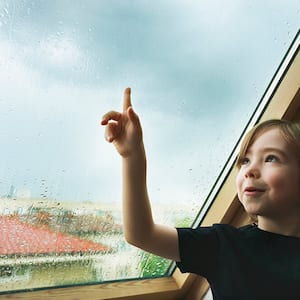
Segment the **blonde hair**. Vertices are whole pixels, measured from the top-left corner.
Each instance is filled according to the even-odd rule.
[[[246,135],[242,143],[236,162],[236,167],[240,167],[243,159],[247,153],[248,149],[253,143],[258,136],[264,132],[272,128],[277,128],[280,132],[286,141],[292,148],[298,160],[300,167],[300,122],[294,122],[282,119],[271,119],[258,124],[251,129]]]

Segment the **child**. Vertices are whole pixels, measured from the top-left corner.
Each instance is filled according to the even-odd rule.
[[[123,198],[124,232],[126,240],[131,244],[150,252],[175,261],[182,272],[192,272],[205,277],[210,284],[214,299],[237,299],[241,300],[272,299],[300,299],[300,124],[279,120],[270,120],[258,125],[249,132],[242,145],[237,161],[238,174],[236,180],[237,193],[240,201],[248,213],[257,217],[257,225],[248,225],[237,229],[229,225],[221,224],[194,229],[188,228],[172,228],[154,223],[146,185],[146,157],[143,143],[142,130],[138,115],[134,111],[131,105],[131,91],[128,87],[124,92],[123,112],[111,111],[104,115],[101,124],[105,126],[105,136],[107,141],[113,143],[122,157],[123,173]]]

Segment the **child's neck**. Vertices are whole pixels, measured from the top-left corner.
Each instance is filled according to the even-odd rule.
[[[300,217],[297,217],[296,220],[290,220],[292,219],[286,220],[275,220],[268,218],[260,216],[258,216],[258,228],[262,229],[262,230],[287,236],[291,236],[300,238]]]

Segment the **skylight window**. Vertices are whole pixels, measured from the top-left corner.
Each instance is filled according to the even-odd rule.
[[[175,226],[191,226],[239,137],[299,28],[299,1],[271,3],[232,1],[226,5],[220,1],[163,1],[159,3],[146,1],[77,1],[71,5],[68,1],[1,1],[0,8],[0,128],[1,152],[0,187],[0,292],[57,286],[104,282],[118,280],[167,276],[172,272],[171,262],[148,254],[126,244],[122,234],[120,159],[113,149],[104,141],[102,128],[98,124],[103,113],[112,109],[120,109],[123,87],[131,86],[134,105],[142,120],[148,159],[149,192],[156,221]]]

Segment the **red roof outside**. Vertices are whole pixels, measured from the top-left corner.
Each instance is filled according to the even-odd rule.
[[[13,254],[22,255],[45,254],[51,254],[56,253],[60,254],[65,253],[76,253],[103,252],[108,250],[108,248],[100,244],[58,232],[52,231],[44,227],[34,226],[23,222],[18,219],[18,217],[6,216],[0,216],[0,255],[9,255]]]

